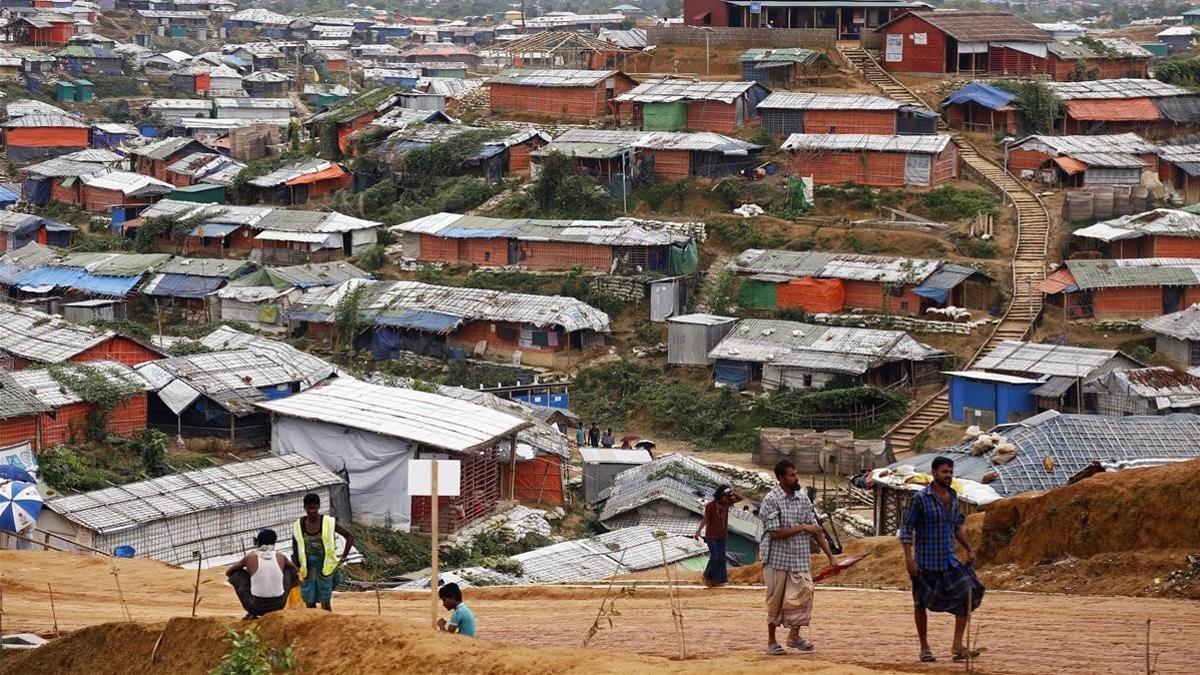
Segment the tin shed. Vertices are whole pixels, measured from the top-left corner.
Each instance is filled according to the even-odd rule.
[[[674,365],[709,365],[712,361],[707,354],[734,328],[737,318],[708,314],[696,313],[668,318],[668,363]]]
[[[583,461],[583,484],[585,501],[589,504],[595,503],[601,492],[611,486],[616,475],[632,467],[650,463],[652,459],[650,451],[638,449],[580,448]]]

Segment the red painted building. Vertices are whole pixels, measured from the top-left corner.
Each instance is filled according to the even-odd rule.
[[[1089,42],[1077,41],[1052,43],[1048,45],[1048,72],[1054,81],[1070,81],[1079,78],[1081,69],[1083,79],[1094,80],[1125,78],[1147,78],[1150,60],[1153,54],[1127,38],[1108,38],[1100,37]]]
[[[82,377],[82,371],[67,370],[63,381],[56,380],[47,369],[21,371],[12,375],[13,379],[47,408],[38,421],[39,427],[39,441],[34,447],[40,449],[85,438],[90,417],[96,410],[96,404],[85,402],[80,395],[70,389],[71,376]],[[128,382],[130,392],[138,388],[106,414],[105,433],[126,437],[147,426],[147,398],[144,381],[128,367],[111,361],[93,363],[94,370],[119,386]]]
[[[758,13],[752,13],[752,3],[747,0],[684,0],[683,22],[688,26],[767,28],[826,29],[837,32],[837,39],[848,40],[859,39],[864,33],[909,10],[928,7],[924,3],[913,0],[884,0],[862,3],[851,0],[840,2],[825,0],[778,0],[760,5]]]
[[[883,35],[883,57],[879,63],[887,70],[898,72],[983,74],[1018,77],[1047,72],[1049,68],[1047,44],[1053,42],[1053,37],[1026,20],[1005,12],[989,11],[963,11],[919,12],[913,11],[902,15],[875,29]]]
[[[75,20],[68,16],[47,13],[16,19],[5,29],[9,39],[13,44],[39,46],[57,46],[66,45],[70,38],[75,35]]]
[[[490,91],[490,106],[493,113],[527,113],[557,117],[596,118],[618,113],[612,102],[614,98],[632,89],[636,82],[619,70],[529,70],[513,69],[504,71],[487,81]]]
[[[789,155],[791,172],[798,176],[811,176],[816,184],[839,184],[848,182],[878,187],[932,187],[958,176],[958,161],[956,149],[948,136],[913,136],[794,134],[780,147]]]
[[[719,133],[730,133],[739,128],[759,123],[757,105],[770,95],[771,91],[757,82],[750,81],[728,82],[713,82],[672,78],[663,78],[644,81],[626,93],[615,97],[621,108],[621,118],[629,121],[637,128],[647,131],[711,131]]]
[[[0,370],[17,371],[37,365],[69,362],[82,363],[97,361],[115,361],[131,367],[145,362],[162,358],[162,354],[141,342],[112,332],[72,323],[54,316],[26,308],[0,304],[0,352],[4,355],[0,360]]]
[[[1072,319],[1147,319],[1180,311],[1200,301],[1200,260],[1172,258],[1094,259],[1068,260],[1039,284],[1039,290],[1045,295],[1046,303]]]
[[[190,138],[180,137],[172,137],[156,141],[130,150],[130,155],[133,162],[133,171],[163,181],[168,181],[168,167],[178,160],[190,154],[197,153],[204,153],[217,154],[212,149],[200,142]],[[191,183],[181,183],[186,186]]]

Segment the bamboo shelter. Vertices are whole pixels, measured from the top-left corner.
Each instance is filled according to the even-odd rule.
[[[614,69],[625,70],[630,66],[636,71],[636,57],[642,53],[638,50],[623,47],[614,42],[600,39],[586,34],[564,31],[549,31],[531,34],[506,43],[492,46],[489,50],[502,57],[507,57],[515,67],[598,69]]]

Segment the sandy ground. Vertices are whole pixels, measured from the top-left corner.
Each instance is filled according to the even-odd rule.
[[[1159,673],[1193,672],[1200,655],[1200,603],[1178,600],[1113,597],[1080,597],[999,592],[990,593],[977,617],[978,645],[987,650],[978,665],[981,673],[1125,673],[1144,670],[1146,621],[1151,621],[1151,654]],[[193,573],[146,560],[120,561],[116,578],[110,561],[91,557],[5,550],[0,556],[3,592],[3,631],[54,634],[47,582],[52,586],[59,629],[66,632],[101,623],[126,620],[116,588],[118,577],[129,614],[135,621],[156,622],[191,614]],[[880,669],[916,672],[949,672],[950,616],[936,616],[930,623],[940,664],[930,667],[917,663],[909,595],[903,591],[822,588],[818,591],[811,638],[818,646],[813,658]],[[594,619],[605,587],[472,588],[467,597],[479,620],[481,636],[501,644],[527,647],[578,647]],[[714,591],[692,587],[681,591],[688,657],[720,657],[736,654],[754,655],[764,647],[761,588],[737,587]],[[616,602],[621,614],[593,640],[592,649],[667,657],[678,655],[666,591],[660,587],[643,587]],[[421,626],[429,621],[429,595],[384,591],[378,601],[385,619]],[[238,618],[242,612],[218,570],[203,573],[199,616]],[[375,593],[341,593],[333,603],[339,613],[373,615],[378,611]],[[809,658],[796,655],[788,658],[799,662]]]

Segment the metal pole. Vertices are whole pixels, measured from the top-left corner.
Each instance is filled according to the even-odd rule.
[[[431,463],[431,579],[431,621],[433,628],[437,629],[438,619],[439,596],[438,592],[440,575],[439,570],[438,521],[438,460],[434,459]]]
[[[706,30],[705,34],[706,48],[706,77],[710,76],[710,55],[709,42],[710,34]]]
[[[623,180],[622,185],[622,194],[623,210],[626,214],[628,211],[627,198],[627,192],[629,181],[629,169],[628,165],[629,151],[622,154],[623,167],[622,176]]]

